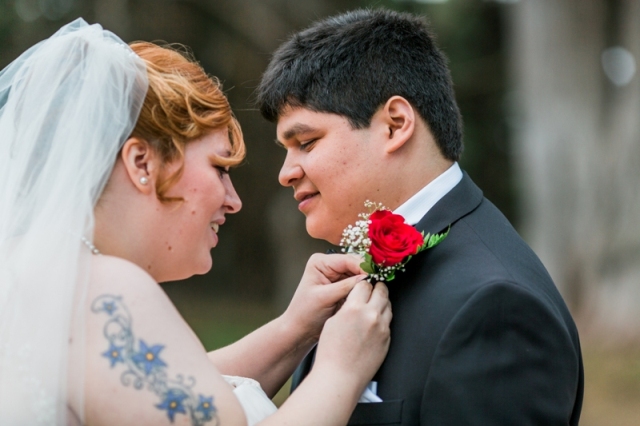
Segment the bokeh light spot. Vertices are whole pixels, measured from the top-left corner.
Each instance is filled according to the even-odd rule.
[[[41,16],[42,12],[38,4],[38,0],[16,0],[14,4],[15,11],[19,18],[26,22],[32,22]]]
[[[603,69],[605,74],[614,85],[621,87],[630,83],[636,72],[636,62],[632,53],[628,50],[620,46],[616,46],[605,49],[602,53],[601,60]]]

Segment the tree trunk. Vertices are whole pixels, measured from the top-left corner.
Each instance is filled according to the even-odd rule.
[[[605,337],[618,342],[640,339],[640,87],[637,74],[626,84],[617,85],[605,74],[603,50],[619,45],[640,59],[640,2],[633,0],[521,1],[507,8],[512,61],[513,104],[515,159],[520,186],[523,233],[549,270],[577,319],[583,334]]]

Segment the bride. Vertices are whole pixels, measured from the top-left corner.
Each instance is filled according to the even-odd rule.
[[[360,395],[387,353],[389,338],[390,307],[384,285],[363,282],[358,258],[350,255],[314,255],[309,261],[294,298],[284,314],[234,344],[208,354],[157,283],[207,272],[212,264],[210,249],[218,244],[217,232],[228,214],[236,213],[242,206],[230,180],[229,169],[243,159],[245,150],[241,132],[217,81],[179,53],[147,43],[126,44],[109,32],[78,19],[27,51],[0,73],[0,423],[13,425],[66,424],[108,425],[181,424],[240,425],[244,424],[345,425]],[[277,412],[265,395],[273,396],[304,356],[317,343],[315,368]]]

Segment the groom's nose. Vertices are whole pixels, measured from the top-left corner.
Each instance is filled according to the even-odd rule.
[[[304,176],[304,172],[301,166],[297,160],[296,161],[295,155],[293,155],[288,152],[279,174],[279,181],[281,185],[286,187],[291,186],[298,180]]]

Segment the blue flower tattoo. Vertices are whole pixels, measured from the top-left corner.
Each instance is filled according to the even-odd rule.
[[[161,344],[148,345],[143,339],[139,339],[137,344],[133,334],[131,316],[121,297],[110,295],[103,295],[96,298],[93,302],[91,308],[95,314],[105,313],[108,317],[103,328],[103,333],[108,342],[108,349],[100,355],[109,360],[111,368],[122,363],[124,369],[120,377],[121,383],[126,386],[132,385],[136,389],[140,390],[146,388],[156,394],[160,400],[154,407],[166,411],[169,420],[173,423],[177,415],[185,415],[190,417],[192,426],[200,426],[212,421],[214,426],[218,424],[217,412],[212,396],[208,397],[200,394],[196,395],[193,391],[195,384],[195,378],[178,375],[172,380],[167,373],[168,364],[161,357],[161,353],[165,346]]]
[[[212,415],[215,415],[216,410],[213,404],[213,397],[204,397],[203,395],[199,395],[199,404],[196,410],[202,413],[206,422],[212,419]]]
[[[155,406],[163,410],[167,410],[167,414],[171,422],[174,422],[174,417],[176,413],[186,414],[186,410],[182,402],[189,397],[182,392],[171,389],[167,393],[163,402]]]
[[[123,357],[123,353],[124,347],[117,346],[110,342],[110,347],[102,355],[107,358],[111,361],[111,367],[114,367],[118,362],[124,363],[125,361]]]
[[[106,301],[103,303],[103,307],[104,311],[111,315],[115,312],[116,308],[116,306],[114,302],[112,301]]]
[[[168,365],[158,357],[158,353],[165,347],[161,345],[155,345],[150,347],[140,338],[140,351],[132,356],[133,361],[142,366],[144,370],[147,375],[155,368],[160,368],[165,367]]]

